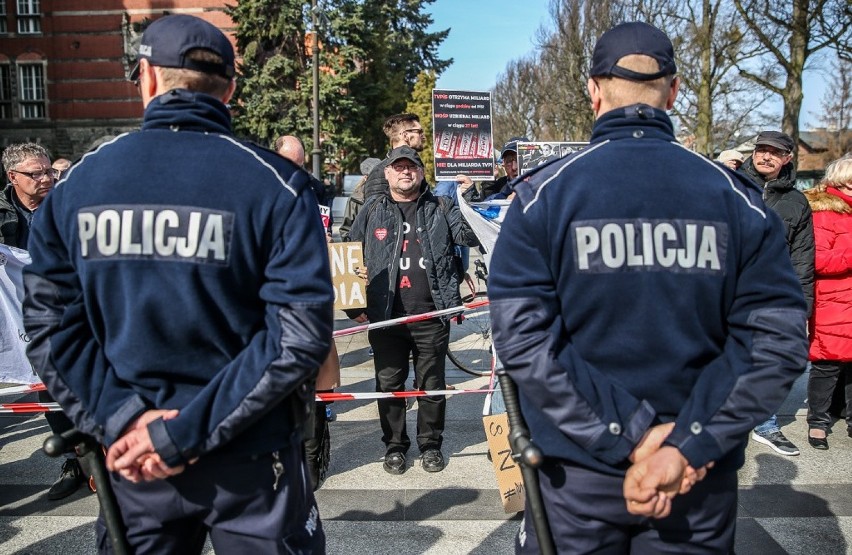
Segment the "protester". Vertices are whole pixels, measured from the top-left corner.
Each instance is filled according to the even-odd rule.
[[[51,166],[54,171],[54,178],[57,182],[62,178],[65,172],[71,167],[72,163],[70,160],[63,158],[59,158],[54,160],[52,166]]]
[[[805,192],[813,213],[815,248],[815,274],[814,309],[810,327],[810,348],[809,357],[812,362],[809,376],[807,397],[808,411],[809,444],[816,449],[828,450],[827,435],[833,422],[828,411],[840,377],[845,377],[845,394],[847,435],[852,438],[852,154],[848,154],[828,165],[824,178],[815,188]]]
[[[352,193],[347,201],[342,222],[338,230],[340,237],[347,238],[353,222],[364,203],[364,187],[368,177],[375,167],[381,163],[380,159],[369,157],[361,161],[359,169],[363,177],[354,188]]]
[[[308,174],[274,152],[234,138],[227,103],[235,90],[234,49],[225,34],[202,19],[187,15],[167,15],[152,22],[142,35],[138,64],[133,73],[145,107],[141,131],[117,137],[82,157],[39,210],[29,243],[33,262],[25,271],[24,322],[31,341],[28,353],[40,377],[79,430],[95,436],[108,447],[106,461],[132,553],[201,553],[208,532],[216,553],[323,553],[325,538],[304,460],[301,431],[314,398],[313,379],[331,344],[333,292],[322,226]],[[112,552],[101,515],[98,522],[98,551]]]
[[[351,230],[351,240],[363,242],[364,260],[368,276],[366,311],[349,312],[359,322],[375,322],[434,311],[461,305],[458,276],[453,259],[453,244],[476,246],[476,239],[456,206],[430,192],[423,179],[423,164],[416,152],[406,145],[391,150],[384,169],[388,191],[368,197]],[[369,341],[374,353],[377,392],[404,391],[409,371],[409,357],[413,356],[415,382],[425,390],[445,390],[445,362],[449,340],[449,321],[443,318],[433,318],[369,331]],[[445,420],[445,396],[418,397],[417,438],[423,469],[429,472],[440,472],[446,465],[441,450]],[[378,410],[386,451],[383,467],[390,474],[403,474],[407,469],[406,455],[411,442],[406,430],[406,400],[402,398],[378,399]]]
[[[318,490],[325,481],[330,461],[331,446],[328,424],[330,420],[330,405],[322,400],[317,400],[308,425],[306,429],[305,448],[306,458],[314,492]],[[330,350],[318,372],[315,389],[319,393],[330,393],[340,385],[340,370],[339,355],[334,341],[332,341]],[[283,157],[293,162],[300,167],[304,167],[305,153],[301,140],[294,136],[286,135],[276,140],[275,145],[276,152]],[[326,230],[327,240],[331,243],[331,223]]]
[[[723,150],[716,159],[730,169],[736,171],[741,167],[744,161],[744,155],[740,152],[736,150]]]
[[[57,174],[50,164],[49,154],[45,148],[35,143],[20,143],[8,146],[3,150],[2,161],[9,182],[0,197],[0,243],[26,250],[32,221],[36,211],[53,187]],[[66,453],[59,477],[50,487],[47,494],[48,500],[59,500],[67,497],[75,492],[87,481],[75,453]],[[60,434],[73,428],[71,421],[61,412],[46,412],[45,417],[53,434]],[[51,403],[55,400],[44,390],[38,393],[39,402]]]
[[[784,245],[781,220],[764,205],[753,183],[678,145],[666,110],[673,107],[679,87],[672,44],[663,32],[642,22],[622,23],[602,35],[594,49],[588,89],[596,119],[589,147],[531,171],[515,188],[516,196],[505,217],[491,262],[489,286],[495,349],[520,390],[523,413],[534,440],[546,457],[538,473],[547,516],[558,553],[732,553],[737,509],[737,470],[743,463],[748,432],[781,405],[806,359],[805,303]],[[538,553],[539,543],[531,520],[525,519],[516,547],[522,553]]]
[[[274,149],[278,154],[291,161],[301,168],[305,165],[306,157],[303,144],[299,138],[291,135],[286,135],[278,138],[275,142]],[[312,176],[312,180],[311,184],[320,206],[328,208],[327,218],[326,235],[327,242],[332,242],[333,223],[333,217],[330,209],[332,204],[333,198],[328,197],[324,184]]]
[[[792,261],[807,303],[809,316],[812,310],[814,293],[814,236],[811,210],[805,197],[795,186],[796,174],[793,159],[794,142],[787,134],[775,131],[763,131],[756,137],[753,155],[744,162],[741,171],[761,186],[766,204],[780,216],[784,224],[784,234]],[[797,456],[800,451],[781,431],[776,415],[774,413],[769,419],[755,428],[751,439],[768,446],[778,453],[787,456]]]

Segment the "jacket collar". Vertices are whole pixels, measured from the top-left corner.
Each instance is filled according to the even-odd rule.
[[[605,113],[596,120],[592,132],[591,143],[595,143],[615,139],[638,138],[651,138],[671,141],[675,140],[672,123],[665,111],[645,104],[636,104],[630,106],[618,108]]]
[[[183,89],[174,89],[153,99],[145,109],[142,130],[159,129],[183,130],[231,134],[231,118],[227,108],[220,100],[208,95]]]
[[[792,161],[783,166],[777,178],[767,182],[760,173],[754,167],[753,157],[750,156],[744,163],[740,170],[745,173],[748,177],[764,188],[780,192],[794,188],[796,179],[796,173]]]

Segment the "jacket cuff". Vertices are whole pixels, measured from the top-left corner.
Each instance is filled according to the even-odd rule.
[[[677,426],[662,444],[677,448],[687,460],[691,467],[698,469],[709,463],[720,459],[723,454],[715,438],[698,422],[693,422],[687,431],[681,426]]]
[[[133,395],[120,406],[111,416],[107,418],[104,428],[104,442],[108,446],[122,436],[125,430],[130,423],[147,410],[147,406],[142,398],[138,395]]]
[[[186,463],[177,446],[173,441],[165,426],[165,422],[162,418],[159,418],[149,423],[147,428],[153,445],[156,452],[169,468],[179,466]]]
[[[615,444],[608,448],[603,449],[597,458],[608,465],[616,465],[627,459],[633,450],[653,423],[657,413],[647,401],[643,400],[638,405],[635,411],[628,418],[623,426],[615,422],[609,423],[602,437],[595,443],[599,444],[610,441],[613,436],[617,437]]]

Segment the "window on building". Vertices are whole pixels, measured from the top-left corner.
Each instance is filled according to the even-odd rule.
[[[11,68],[10,64],[0,64],[0,119],[12,119],[12,96],[11,73]]]
[[[6,0],[0,0],[0,34],[8,34],[7,24]]]
[[[17,32],[20,34],[36,34],[41,33],[41,25],[40,0],[18,0],[17,5]]]
[[[46,111],[45,100],[46,96],[44,74],[44,65],[40,63],[35,64],[22,64],[18,66],[18,80],[20,84],[20,97],[19,101],[20,115],[21,119],[38,119],[46,117]]]

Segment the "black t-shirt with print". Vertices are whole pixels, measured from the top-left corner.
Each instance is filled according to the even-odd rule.
[[[403,236],[402,249],[399,260],[399,265],[393,309],[393,317],[415,314],[420,314],[435,310],[435,305],[433,301],[423,258],[422,248],[417,238],[416,225],[416,217],[417,201],[396,203],[403,215]]]

